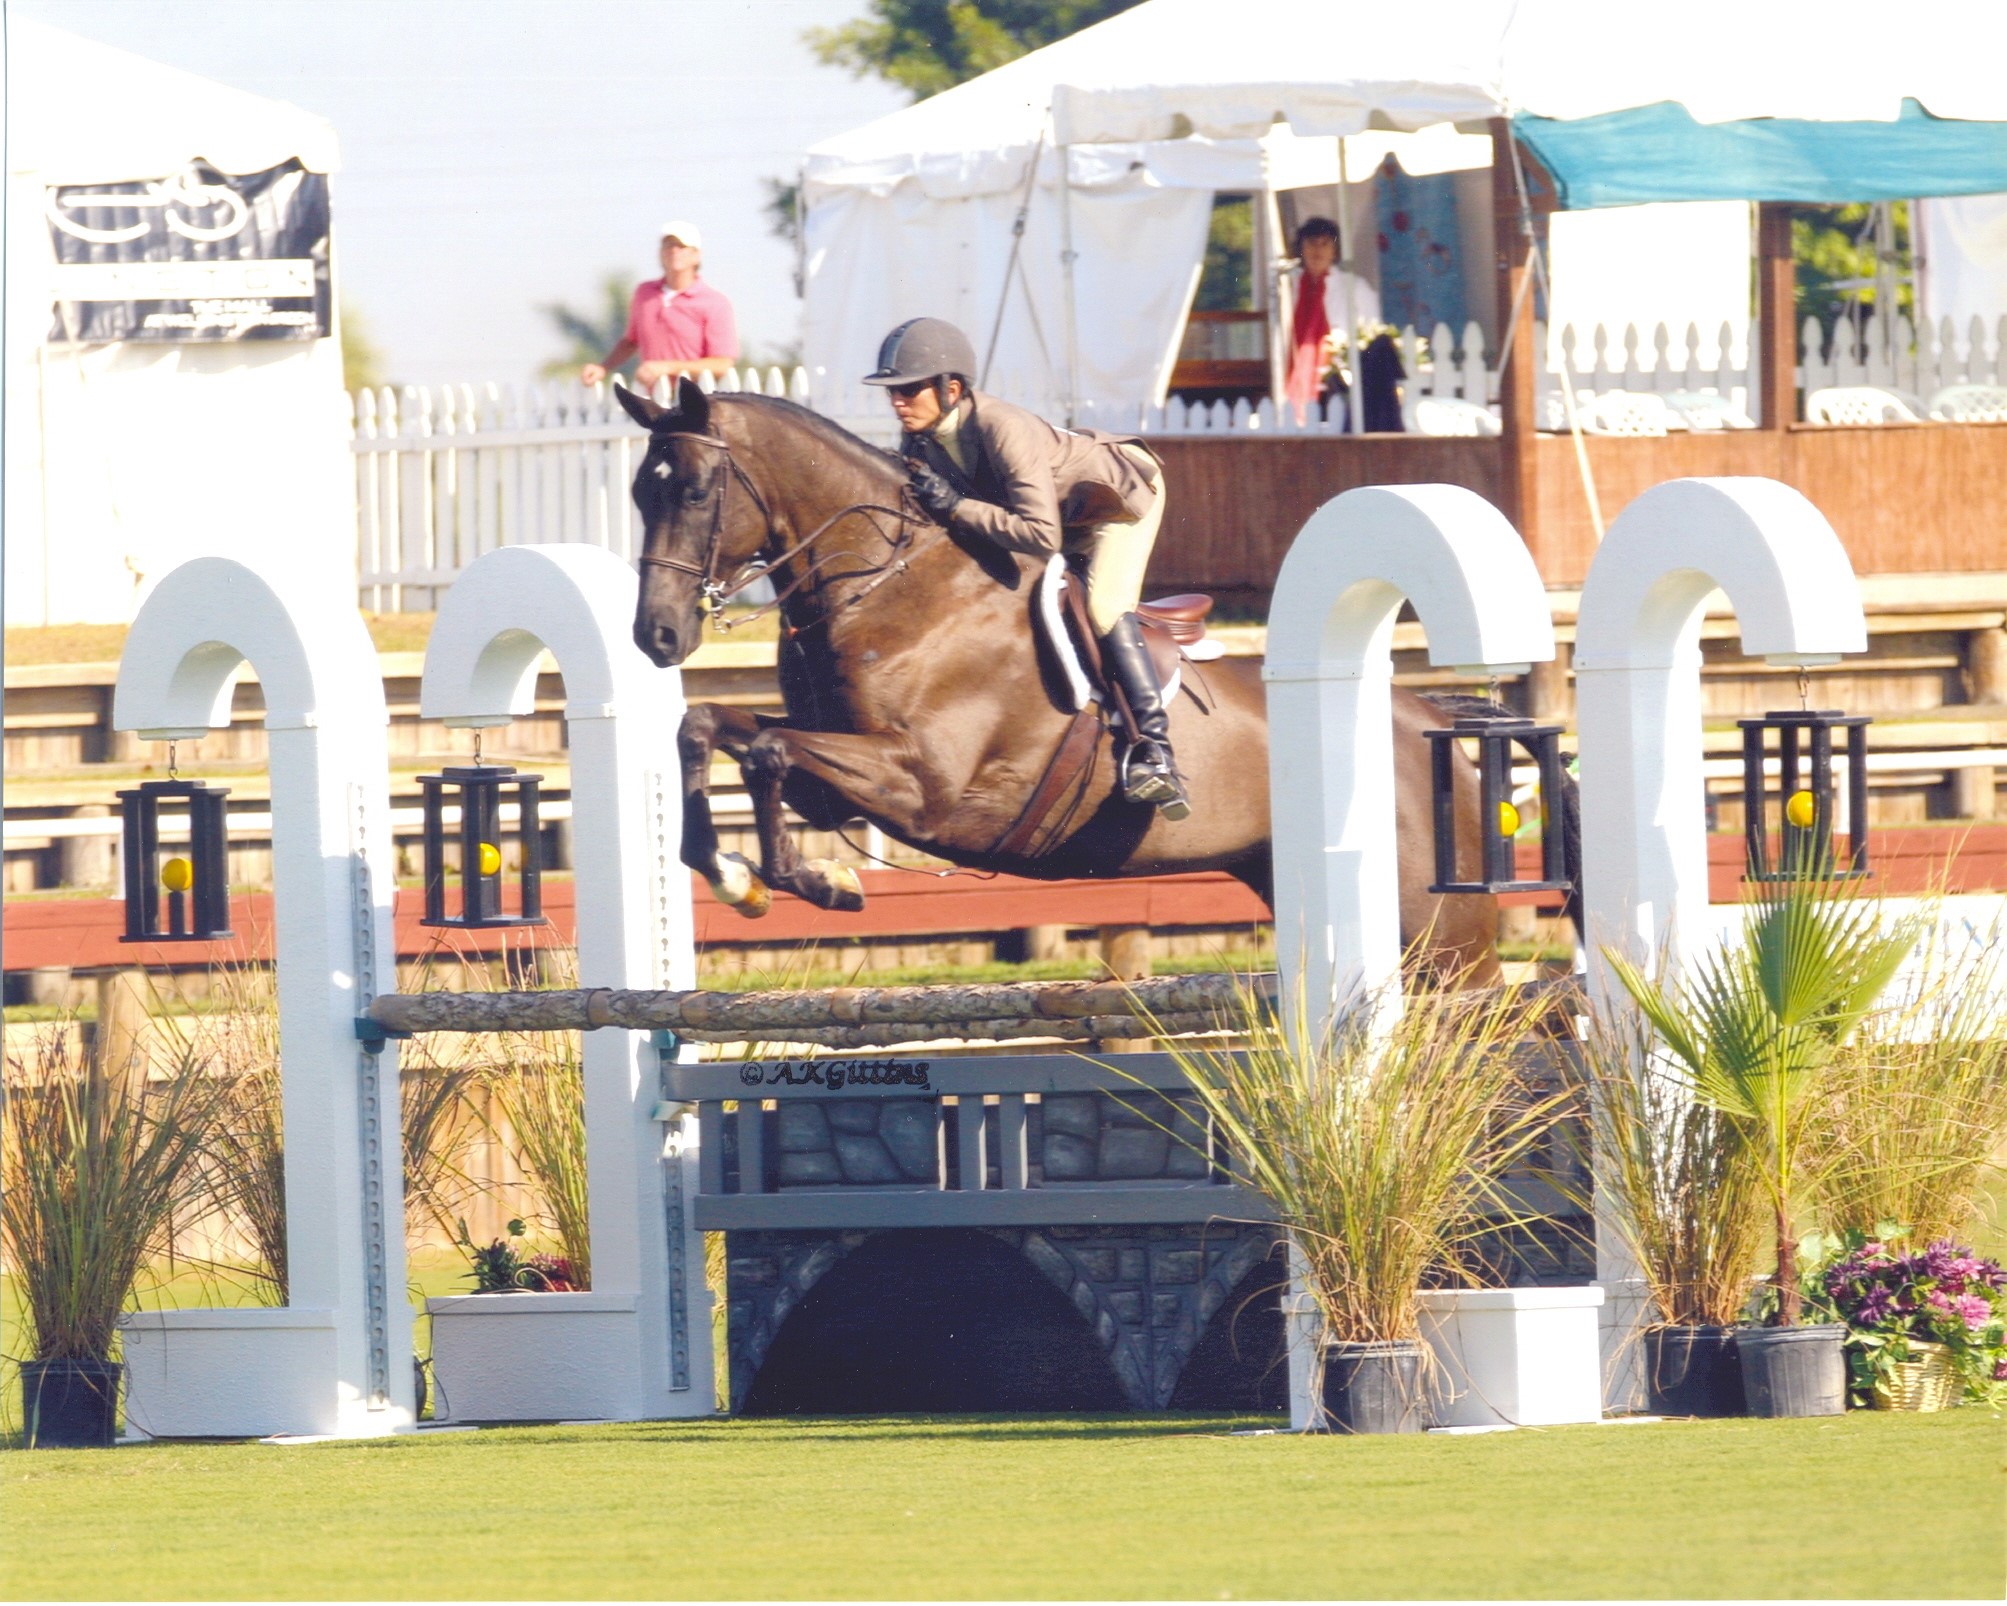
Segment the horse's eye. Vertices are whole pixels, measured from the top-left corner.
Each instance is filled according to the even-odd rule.
[[[692,506],[698,505],[706,499],[707,493],[702,484],[692,481],[685,484],[682,490],[682,496],[685,503]]]

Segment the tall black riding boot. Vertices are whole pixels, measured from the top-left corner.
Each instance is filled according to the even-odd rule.
[[[1190,815],[1190,803],[1177,772],[1168,732],[1168,720],[1153,664],[1136,615],[1125,612],[1100,642],[1103,663],[1125,698],[1136,725],[1133,739],[1122,761],[1122,786],[1128,801],[1155,805],[1168,820],[1179,821]]]

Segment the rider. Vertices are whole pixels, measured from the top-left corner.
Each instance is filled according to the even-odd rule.
[[[1121,767],[1124,794],[1131,802],[1153,804],[1171,821],[1185,819],[1191,807],[1174,762],[1163,699],[1134,608],[1163,513],[1164,491],[1160,464],[1137,439],[1056,428],[1023,409],[975,390],[970,377],[977,365],[972,346],[959,329],[940,319],[921,317],[904,322],[885,336],[875,371],[862,382],[886,388],[903,431],[900,449],[908,464],[915,500],[941,523],[1035,557],[1085,554],[1087,609],[1106,667],[1129,705],[1136,729]]]

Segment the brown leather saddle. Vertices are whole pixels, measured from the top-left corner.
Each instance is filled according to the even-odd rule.
[[[1095,694],[1095,700],[1082,702],[1020,814],[994,845],[993,852],[1037,858],[1057,845],[1091,781],[1105,732],[1119,723],[1133,736],[1133,727],[1124,698],[1105,672],[1087,608],[1084,578],[1068,565],[1063,574],[1059,603],[1078,661]],[[1184,649],[1203,641],[1213,599],[1201,594],[1182,594],[1140,604],[1136,611],[1167,704],[1181,686],[1204,708],[1205,703],[1183,678]]]
[[[1164,688],[1167,702],[1180,686],[1184,649],[1206,639],[1206,619],[1214,605],[1212,596],[1188,592],[1140,603],[1136,609],[1160,688]],[[1061,604],[1078,655],[1105,709],[1119,709],[1122,703],[1101,662],[1099,643],[1087,610],[1085,578],[1069,565],[1064,578]]]

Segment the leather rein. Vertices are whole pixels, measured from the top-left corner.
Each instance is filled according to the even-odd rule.
[[[835,613],[857,605],[888,580],[907,571],[909,556],[917,542],[914,526],[938,526],[912,503],[910,489],[902,489],[900,508],[873,503],[853,503],[835,511],[781,558],[763,564],[758,558],[773,542],[777,527],[768,502],[735,457],[730,443],[718,436],[677,431],[670,437],[716,449],[759,513],[768,535],[756,554],[725,576],[719,573],[724,513],[731,482],[722,485],[712,501],[711,525],[702,566],[676,557],[641,553],[640,562],[694,577],[703,589],[699,607],[721,633],[737,628],[781,607],[798,589],[822,578],[825,566],[847,554],[832,551],[799,565],[799,572],[776,590],[772,600],[733,620],[720,616],[722,605],[779,567],[802,557],[824,536],[853,515],[884,515],[898,521],[897,533],[888,537],[875,516],[868,521],[891,551],[875,568],[837,578],[863,578],[869,582],[810,623],[826,623]],[[791,637],[804,627],[789,626]]]

